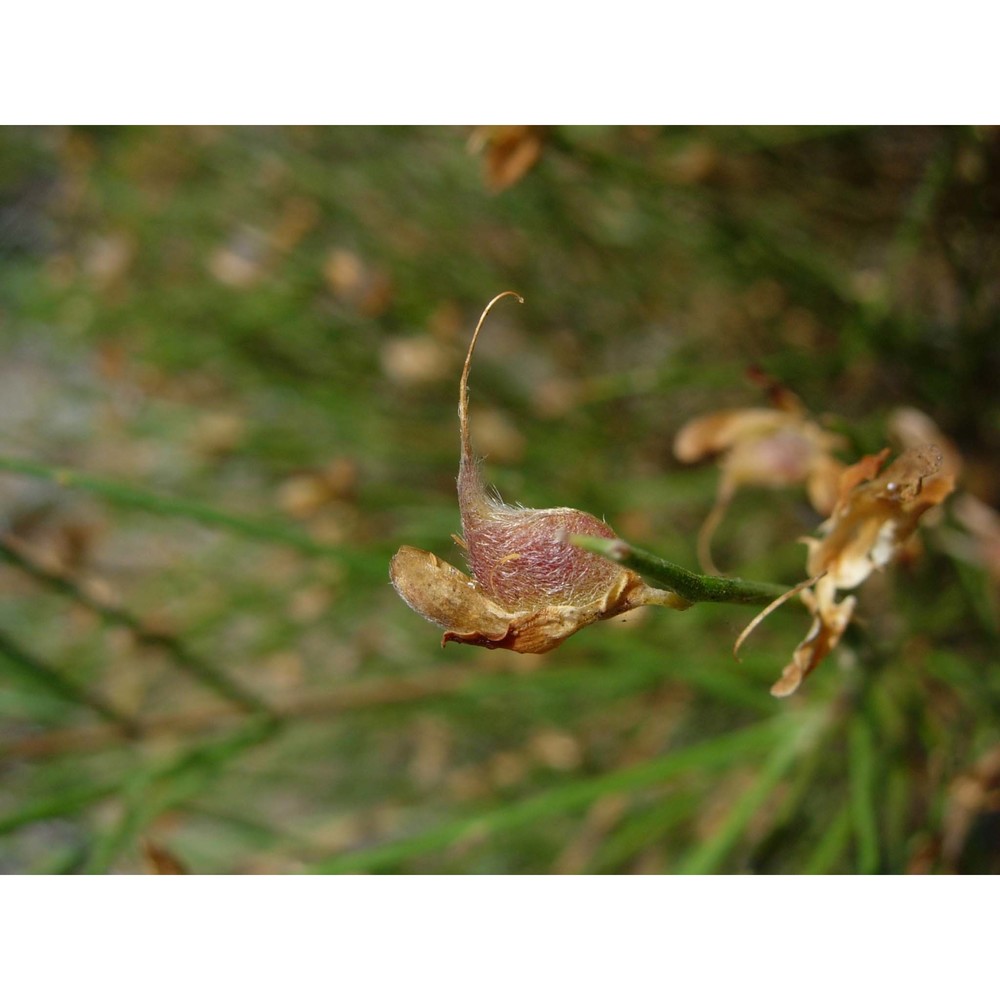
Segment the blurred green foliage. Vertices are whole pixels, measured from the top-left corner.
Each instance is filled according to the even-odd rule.
[[[714,468],[679,468],[670,451],[676,429],[701,412],[760,403],[744,372],[756,365],[790,386],[852,442],[848,461],[887,444],[886,416],[902,405],[924,410],[957,445],[965,461],[961,488],[995,507],[1000,501],[1000,132],[992,128],[570,128],[530,135],[538,160],[503,191],[490,151],[470,153],[467,128],[0,129],[0,508],[4,561],[0,571],[0,869],[9,872],[130,872],[179,866],[194,872],[823,872],[1000,871],[1000,690],[996,550],[947,515],[923,532],[923,554],[868,581],[855,624],[834,656],[787,702],[767,693],[803,632],[803,615],[772,615],[734,662],[730,648],[752,613],[729,605],[639,614],[587,630],[544,658],[449,646],[388,587],[387,561],[402,542],[456,561],[457,376],[475,317],[498,290],[516,288],[527,300],[492,317],[472,377],[473,436],[505,498],[534,506],[571,505],[604,516],[626,538],[694,568],[694,537],[716,491]],[[716,559],[729,572],[792,585],[804,576],[803,536],[818,522],[798,491],[745,490],[717,534]]]

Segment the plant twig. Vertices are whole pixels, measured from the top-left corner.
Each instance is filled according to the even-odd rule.
[[[786,593],[787,587],[771,583],[745,580],[733,577],[720,577],[698,574],[631,545],[620,539],[608,539],[572,534],[568,540],[578,547],[601,556],[634,571],[646,579],[665,587],[691,603],[708,602],[765,605]]]

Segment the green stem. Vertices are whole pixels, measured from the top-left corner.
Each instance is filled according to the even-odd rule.
[[[0,661],[50,693],[68,702],[86,705],[104,719],[113,724],[128,738],[138,737],[140,730],[140,724],[100,695],[95,694],[24,649],[3,631],[0,631]]]
[[[606,795],[623,794],[660,785],[691,768],[710,772],[717,767],[724,767],[735,759],[744,760],[762,746],[771,746],[787,727],[789,717],[776,716],[761,723],[673,751],[666,755],[597,776],[588,776],[476,815],[450,820],[407,839],[345,852],[312,866],[312,873],[337,874],[390,871],[422,855],[448,848],[468,838],[483,838],[530,825],[543,823],[550,817],[582,809]]]
[[[10,563],[47,587],[98,614],[106,623],[127,627],[138,641],[149,647],[162,649],[171,657],[175,665],[248,712],[271,716],[272,712],[268,705],[253,692],[189,650],[181,640],[172,634],[151,628],[133,613],[94,596],[69,576],[40,565],[17,540],[0,532],[0,561]],[[112,714],[109,705],[99,710],[93,697],[85,702],[104,716],[127,727],[134,725],[123,716]],[[11,646],[2,646],[0,651],[12,657]],[[40,677],[41,665],[35,660],[35,674]],[[67,682],[62,681],[63,690],[68,692]],[[24,665],[25,659],[23,655],[18,660]]]
[[[604,557],[634,571],[646,579],[665,587],[690,603],[710,602],[765,605],[786,593],[788,588],[777,584],[698,574],[631,545],[620,539],[609,539],[571,534],[568,541],[580,548]]]
[[[160,515],[182,517],[213,527],[232,531],[267,542],[282,543],[311,555],[345,558],[346,553],[340,548],[315,540],[296,529],[278,523],[235,515],[198,502],[157,493],[73,469],[52,466],[29,459],[0,455],[0,471],[9,472],[53,482],[64,488],[78,488],[101,497],[111,503]]]

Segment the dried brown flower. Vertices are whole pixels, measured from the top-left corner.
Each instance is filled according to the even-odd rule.
[[[483,155],[486,182],[491,191],[498,193],[514,185],[534,166],[541,154],[545,128],[538,126],[510,125],[477,126],[469,136],[468,147],[471,153]]]
[[[738,488],[745,485],[779,487],[805,484],[810,501],[819,514],[829,514],[835,504],[837,483],[844,465],[831,454],[844,443],[840,437],[826,430],[810,418],[800,400],[784,387],[767,381],[772,407],[723,410],[694,419],[683,426],[675,438],[674,454],[682,462],[695,462],[717,454],[721,473],[715,504],[699,531],[698,552],[700,564],[706,572],[717,573],[711,554],[711,540]]]
[[[473,334],[460,381],[459,406],[461,449],[458,490],[463,536],[459,541],[466,551],[470,567],[469,576],[430,553],[405,545],[395,554],[389,570],[393,586],[409,607],[445,630],[442,643],[452,641],[534,654],[548,651],[585,626],[651,603],[681,609],[688,605],[674,593],[649,587],[637,574],[568,543],[568,535],[589,535],[602,538],[616,538],[610,526],[592,515],[571,508],[531,509],[508,505],[487,490],[470,444],[467,384],[474,348],[485,318],[498,299],[518,294],[504,291],[487,305]]]
[[[838,590],[854,590],[870,576],[896,558],[916,529],[921,516],[939,504],[954,490],[954,477],[937,444],[927,444],[907,450],[879,474],[889,450],[865,457],[842,472],[838,498],[830,518],[819,527],[820,538],[804,538],[809,549],[806,568],[810,579],[789,592],[786,597],[797,592],[814,617],[811,627],[771,691],[776,697],[784,697],[796,691],[805,677],[835,648],[850,621],[857,600],[852,596],[837,602]],[[737,642],[737,650],[751,630],[785,598],[781,598],[754,619]]]

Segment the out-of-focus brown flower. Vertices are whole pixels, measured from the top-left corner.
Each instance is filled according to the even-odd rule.
[[[807,569],[811,584],[796,589],[813,616],[812,626],[771,692],[782,698],[796,691],[805,677],[835,648],[850,621],[856,603],[853,596],[837,602],[838,590],[854,590],[874,571],[894,560],[916,529],[921,516],[939,504],[954,490],[954,474],[943,469],[944,458],[938,446],[930,444],[907,450],[880,473],[889,449],[862,459],[842,472],[839,495],[831,517],[819,527],[820,538],[803,539],[808,546]],[[753,621],[751,628],[761,621],[766,612]]]
[[[364,317],[377,317],[383,314],[392,302],[393,288],[391,277],[387,272],[367,261],[347,247],[334,247],[329,251],[322,265],[323,276],[328,287],[339,303],[348,306]]]
[[[1000,513],[969,493],[964,493],[954,501],[953,508],[955,519],[964,530],[964,534],[956,533],[950,541],[950,547],[960,558],[984,568],[989,575],[995,587],[1000,593]]]
[[[674,593],[649,587],[638,574],[570,544],[568,535],[586,535],[614,539],[612,528],[592,515],[568,507],[539,510],[507,505],[487,491],[469,439],[467,383],[472,354],[484,319],[501,294],[487,306],[474,332],[460,382],[459,405],[461,444],[458,496],[464,538],[458,540],[467,552],[471,576],[428,552],[403,545],[390,562],[390,578],[397,592],[412,609],[445,630],[441,644],[451,641],[527,653],[545,653],[585,626],[650,603],[682,609],[688,605]]]
[[[887,426],[890,440],[895,441],[903,449],[919,448],[925,445],[934,445],[940,451],[942,458],[941,472],[949,474],[957,481],[961,472],[963,463],[960,453],[954,443],[943,433],[932,419],[921,411],[911,407],[902,407],[893,411],[888,417]]]
[[[150,874],[161,875],[184,875],[189,874],[189,870],[177,857],[172,851],[153,841],[146,839],[141,843],[146,869]]]
[[[950,510],[961,531],[950,530],[942,534],[942,542],[951,554],[962,560],[984,568],[996,586],[1000,586],[1000,513],[970,493],[964,492],[954,498]],[[942,454],[942,472],[950,473],[957,481],[963,465],[962,458],[955,444],[945,435],[928,416],[913,408],[901,408],[891,414],[889,420],[890,433],[905,446],[912,447],[922,444],[933,444]],[[942,511],[932,511],[930,515],[937,515]]]
[[[468,141],[469,151],[475,155],[483,154],[486,182],[491,191],[498,193],[517,183],[534,165],[540,157],[545,129],[540,126],[509,125],[477,126],[472,132]]]
[[[955,502],[955,515],[957,519],[979,543],[981,562],[995,579],[1000,583],[1000,513],[966,492]]]
[[[828,515],[836,502],[837,484],[844,465],[832,454],[845,443],[841,437],[826,430],[810,418],[803,405],[793,393],[770,382],[771,407],[724,410],[697,418],[684,425],[675,437],[674,454],[680,461],[691,463],[716,455],[721,473],[715,504],[702,526],[698,539],[698,558],[705,572],[718,573],[711,555],[711,540],[738,488],[742,486],[785,487],[804,484],[813,507],[821,514]]]
[[[277,489],[277,503],[281,510],[290,516],[300,520],[307,520],[325,508],[355,500],[358,477],[357,465],[350,457],[339,456],[332,459],[322,468],[298,472],[285,479]]]

